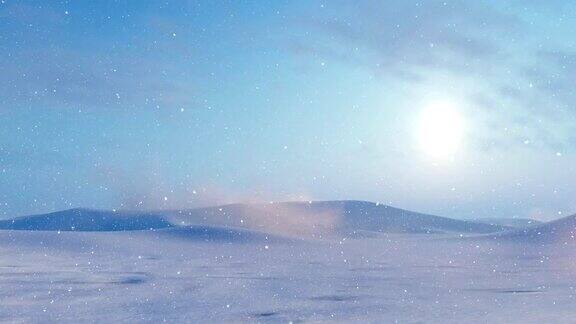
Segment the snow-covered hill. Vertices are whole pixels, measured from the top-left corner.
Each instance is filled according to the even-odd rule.
[[[160,229],[172,227],[205,226],[212,228],[219,228],[223,231],[231,229],[244,229],[288,237],[309,238],[322,238],[333,235],[364,236],[367,232],[400,233],[492,233],[507,230],[505,226],[460,220],[423,214],[370,202],[358,201],[321,201],[317,202],[287,202],[264,204],[236,204],[187,210],[165,211],[111,211],[84,209],[72,209],[46,214],[21,217],[10,220],[0,221],[0,229],[56,231],[118,231]]]
[[[342,234],[354,234],[364,231],[368,231],[388,233],[490,233],[502,231],[510,228],[493,224],[488,224],[423,214],[365,201],[319,201],[317,202],[288,202],[264,204],[236,204],[188,210],[173,211],[166,214],[169,219],[175,224],[197,224],[227,226],[256,229],[266,232],[281,234],[307,235],[318,236],[337,233]]]
[[[171,227],[172,225],[158,213],[125,211],[121,212],[100,210],[84,209],[79,208],[75,209],[65,210],[51,213],[20,217],[9,220],[0,220],[0,229],[27,230],[58,231],[115,231],[138,230],[145,230]]]

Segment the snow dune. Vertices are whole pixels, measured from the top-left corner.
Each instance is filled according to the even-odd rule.
[[[555,243],[572,244],[576,243],[576,215],[566,217],[534,226],[498,234],[493,237],[496,239],[500,239],[524,242],[545,243]]]

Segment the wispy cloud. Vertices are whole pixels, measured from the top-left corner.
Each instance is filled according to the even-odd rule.
[[[312,36],[294,39],[291,47],[294,53],[339,61],[364,68],[378,76],[385,83],[406,83],[413,89],[412,93],[423,97],[427,91],[443,91],[449,95],[455,92],[484,119],[484,131],[476,134],[480,146],[490,146],[494,137],[510,140],[510,146],[521,144],[528,140],[534,145],[555,149],[574,145],[567,134],[574,132],[573,124],[566,121],[568,116],[573,117],[576,94],[572,91],[576,69],[576,57],[570,49],[554,39],[554,27],[547,26],[545,31],[524,16],[520,10],[507,10],[519,4],[510,3],[498,6],[481,2],[462,1],[390,2],[365,1],[353,4],[329,3],[321,14],[312,17],[307,16],[299,21],[301,28],[313,30]],[[458,83],[459,89],[450,89]],[[452,84],[440,84],[447,80]],[[495,128],[489,125],[501,125]]]

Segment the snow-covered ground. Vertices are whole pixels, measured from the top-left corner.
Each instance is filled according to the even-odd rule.
[[[153,229],[122,231],[119,220],[111,231],[71,231],[59,231],[51,225],[50,230],[0,230],[0,321],[23,322],[109,322],[262,322],[339,321],[420,323],[425,322],[572,323],[575,317],[576,247],[564,226],[574,226],[570,221],[539,225],[528,230],[503,230],[494,234],[471,234],[467,224],[465,234],[441,230],[438,225],[432,234],[385,230],[371,231],[367,226],[342,232],[342,227],[357,223],[345,222],[336,227],[323,222],[323,228],[338,228],[330,235],[304,237],[296,228],[310,226],[311,213],[305,222],[288,223],[290,231],[284,236],[279,229],[285,224],[278,219],[262,228],[254,229],[223,225],[222,219],[210,225],[206,219],[199,225],[191,217],[184,226],[157,226]],[[146,223],[164,225],[146,215]],[[415,215],[405,214],[405,222],[410,223]],[[173,212],[161,216],[174,222]],[[123,220],[138,216],[122,214]],[[107,216],[97,222],[110,221]],[[549,239],[561,234],[560,239]],[[377,218],[383,215],[369,214]]]

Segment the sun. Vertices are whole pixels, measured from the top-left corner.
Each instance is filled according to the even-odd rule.
[[[421,150],[429,157],[439,160],[453,159],[461,145],[463,139],[464,129],[464,120],[454,103],[446,101],[435,102],[428,105],[422,110],[419,116],[417,128],[417,137]]]

